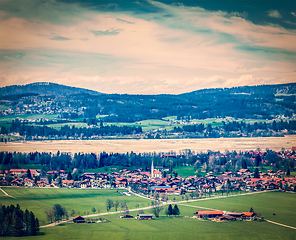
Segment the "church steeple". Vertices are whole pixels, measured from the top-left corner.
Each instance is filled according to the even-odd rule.
[[[154,170],[153,161],[152,159],[151,170],[151,179],[155,178],[154,177]]]

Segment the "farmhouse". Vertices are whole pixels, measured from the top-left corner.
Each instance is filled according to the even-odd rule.
[[[138,215],[137,219],[140,220],[152,220],[153,215],[151,214],[138,214]]]
[[[73,222],[76,223],[85,223],[85,219],[82,217],[78,215],[74,217],[73,218]]]
[[[243,216],[241,217],[245,220],[254,220],[255,215],[254,212],[242,212]]]
[[[204,218],[206,217],[211,218],[222,217],[224,213],[223,211],[217,211],[219,210],[213,211],[205,211],[201,210],[203,211],[196,211],[196,213],[194,214],[196,214],[198,218]]]

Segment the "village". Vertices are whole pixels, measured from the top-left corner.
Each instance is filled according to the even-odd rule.
[[[228,221],[265,221],[261,214],[254,211],[252,207],[242,212],[217,210],[211,208],[199,209],[196,211],[192,211],[192,215],[188,214],[179,216],[180,212],[177,206],[200,200],[205,199],[237,196],[241,194],[253,194],[265,191],[275,191],[296,192],[296,177],[290,173],[289,167],[286,171],[280,170],[274,171],[272,168],[273,164],[270,159],[265,157],[267,153],[258,149],[257,151],[250,151],[244,153],[249,155],[252,165],[232,171],[228,170],[219,173],[215,172],[211,165],[214,161],[218,161],[231,155],[238,159],[242,167],[244,167],[244,161],[242,152],[235,154],[228,152],[222,153],[218,152],[209,154],[208,162],[196,170],[193,176],[182,177],[175,171],[169,167],[155,166],[152,158],[150,169],[137,168],[132,170],[125,168],[120,169],[110,168],[108,172],[85,172],[81,174],[74,180],[70,170],[52,170],[45,172],[39,169],[17,169],[1,170],[0,175],[0,186],[7,186],[31,188],[54,188],[89,189],[109,189],[117,190],[117,194],[127,197],[134,195],[151,200],[151,204],[147,207],[132,209],[140,212],[134,217],[127,208],[122,211],[114,212],[122,214],[117,218],[132,218],[138,220],[152,220],[160,217],[158,213],[165,209],[165,215],[183,218],[190,218],[205,221],[223,222]],[[91,219],[92,215],[78,216],[68,219],[76,223],[107,223],[111,221],[105,218]],[[276,153],[279,158],[283,160],[289,160],[289,163],[295,164],[295,146],[292,151],[284,150]],[[164,159],[169,158],[171,159],[185,157],[171,153],[162,155]],[[159,212],[148,213],[144,213],[143,209],[159,209]],[[234,159],[229,158],[230,163]],[[267,165],[269,169],[264,169]]]
[[[154,199],[167,200],[169,195],[182,196],[182,198],[191,199],[214,194],[228,194],[234,191],[244,192],[270,190],[296,191],[296,176],[290,176],[290,169],[286,172],[279,170],[275,171],[271,169],[263,172],[256,168],[252,171],[247,167],[239,169],[236,171],[226,171],[218,173],[208,166],[213,160],[225,157],[223,153],[217,153],[210,156],[209,164],[203,164],[204,176],[201,176],[200,170],[196,170],[196,176],[180,177],[177,172],[171,171],[167,168],[158,166],[154,166],[152,160],[150,170],[146,171],[140,168],[132,170],[124,169],[117,171],[115,169],[110,173],[95,173],[85,172],[80,175],[78,179],[74,180],[70,171],[61,170],[57,171],[47,171],[45,175],[41,175],[41,170],[37,169],[19,169],[1,170],[0,175],[0,186],[34,187],[53,188],[59,188],[124,189],[129,190],[123,194],[139,193]],[[250,151],[251,161],[255,162],[258,158],[265,164],[269,164],[263,157],[266,152],[254,151]],[[280,158],[287,158],[295,162],[295,150],[293,147],[292,152],[288,151],[277,153]],[[163,157],[175,157],[172,155],[167,155]]]

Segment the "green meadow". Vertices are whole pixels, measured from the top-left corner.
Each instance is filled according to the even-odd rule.
[[[0,117],[0,121],[11,121],[17,119],[17,118],[25,120],[28,119],[34,120],[37,119],[44,119],[53,120],[57,118],[58,118],[59,115],[57,114],[25,114],[21,115],[12,115],[2,116]]]
[[[255,212],[261,213],[261,216],[269,220],[288,225],[296,228],[296,193],[270,192],[265,193],[259,193],[247,195],[229,197],[225,198],[206,200],[188,203],[188,205],[210,208],[227,211],[233,211],[242,212],[249,211],[252,206]],[[275,215],[272,214],[275,213]],[[295,232],[296,235],[296,229]]]
[[[136,204],[145,208],[152,201],[145,199],[134,196],[125,196],[117,193],[117,190],[86,189],[72,189],[50,188],[24,188],[2,187],[8,194],[16,198],[14,199],[0,194],[0,202],[2,205],[19,204],[21,209],[33,211],[40,221],[41,225],[47,224],[46,216],[43,210],[52,208],[55,204],[59,204],[65,207],[70,215],[71,209],[75,210],[76,214],[82,215],[92,214],[91,210],[93,207],[97,209],[100,208],[102,213],[107,211],[105,205],[106,200],[109,198],[114,201],[116,198],[121,203],[124,199],[129,209],[135,208]],[[113,207],[110,211],[114,211]]]
[[[160,217],[153,220],[119,219],[119,214],[109,214],[102,216],[110,221],[109,223],[77,224],[70,222],[56,226],[47,228],[41,228],[39,235],[34,237],[22,237],[22,239],[124,239],[239,239],[295,239],[296,234],[296,230],[276,225],[271,223],[258,221],[250,222],[237,221],[231,222],[211,222],[194,219],[187,217],[192,217],[197,209],[208,208],[212,208],[229,211],[249,211],[251,206],[265,218],[280,223],[296,227],[295,193],[274,192],[250,194],[249,195],[235,196],[226,198],[201,200],[194,202],[187,202],[178,204],[181,213],[179,217],[166,217],[163,210]],[[4,187],[3,189],[9,194],[17,198],[15,199],[9,198],[0,192],[0,202],[4,205],[15,204],[19,204],[23,210],[27,208],[35,213],[40,220],[44,222],[40,225],[44,225],[45,219],[44,209],[51,208],[56,202],[66,207],[69,213],[73,208],[77,214],[84,215],[84,212],[92,214],[91,207],[101,208],[102,212],[106,212],[105,205],[106,199],[118,200],[121,203],[124,198],[129,209],[134,209],[138,203],[140,207],[146,207],[152,201],[134,196],[123,196],[119,194],[114,190],[74,189],[48,189],[26,188],[18,188]],[[138,212],[130,210],[130,214],[136,216]],[[150,210],[144,210],[145,213],[150,213]],[[14,239],[6,237],[3,239]],[[114,211],[113,207],[110,211]],[[190,205],[185,206],[181,204]],[[276,215],[272,214],[274,211]]]
[[[183,127],[186,124],[170,124],[169,121],[177,119],[177,116],[170,116],[162,119],[149,119],[131,123],[123,122],[104,122],[104,125],[126,126],[135,127],[142,127],[143,131],[157,130],[162,129],[160,130],[165,130],[169,131],[173,130],[175,126]],[[29,119],[33,120],[37,119],[41,119],[55,120],[60,116],[57,114],[24,114],[22,115],[12,115],[4,116],[0,117],[0,127],[3,126],[9,129],[11,121],[17,118],[22,119]],[[255,122],[268,122],[268,120],[260,119],[237,119],[230,117],[225,118],[218,118],[196,119],[191,119],[190,122],[195,124],[199,124],[203,123],[206,127],[209,123],[214,127],[223,125],[223,122],[243,121],[244,122],[253,124]],[[70,127],[74,126],[77,128],[88,127],[88,125],[84,122],[84,118],[78,118],[72,121],[74,122],[62,123],[56,123],[47,125],[45,126],[51,127],[58,130],[62,127],[66,125],[70,126]],[[96,115],[97,119],[103,119],[108,115]],[[0,109],[1,111],[1,104]]]

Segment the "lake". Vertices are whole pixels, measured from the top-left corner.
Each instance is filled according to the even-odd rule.
[[[288,135],[284,137],[265,137],[243,138],[239,138],[191,139],[129,139],[107,140],[65,140],[43,141],[10,142],[6,143],[0,143],[0,151],[33,152],[37,151],[40,152],[69,152],[74,153],[83,152],[88,153],[113,152],[124,153],[132,151],[136,153],[145,152],[166,152],[173,151],[177,153],[182,150],[187,149],[197,152],[206,152],[207,150],[224,152],[227,150],[232,151],[234,150],[239,151],[256,150],[259,148],[263,150],[269,149],[279,151],[283,148],[289,150],[296,145],[296,135]]]

